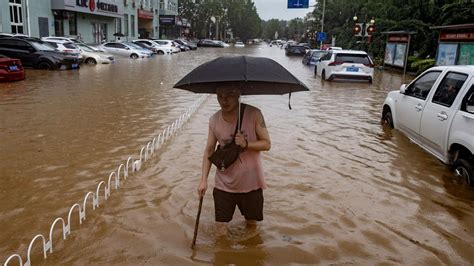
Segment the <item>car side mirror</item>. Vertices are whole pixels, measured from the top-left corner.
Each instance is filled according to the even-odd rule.
[[[127,50],[130,50],[130,48],[128,47],[124,48]]]
[[[406,90],[407,84],[402,84],[400,88],[400,92],[401,94],[405,94],[406,92]]]
[[[472,92],[468,99],[466,103],[466,111],[470,113],[474,113],[474,92]]]

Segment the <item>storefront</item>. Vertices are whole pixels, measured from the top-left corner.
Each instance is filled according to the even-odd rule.
[[[190,31],[191,24],[185,19],[178,16],[172,15],[159,15],[160,31],[160,39],[170,39],[182,37],[186,37],[189,35]]]
[[[153,36],[153,20],[154,16],[153,12],[153,8],[152,7],[151,11],[140,9],[137,10],[138,24],[138,28],[139,38],[149,38]]]
[[[51,0],[51,8],[53,9],[54,21],[54,31],[56,36],[68,36],[75,37],[87,43],[99,43],[116,39],[114,36],[117,30],[121,28],[121,20],[124,14],[123,5],[123,1],[107,0]]]
[[[431,29],[440,30],[439,34],[438,45],[436,60],[436,65],[444,66],[447,65],[474,65],[474,24],[464,24],[462,25],[455,25],[431,27]]]

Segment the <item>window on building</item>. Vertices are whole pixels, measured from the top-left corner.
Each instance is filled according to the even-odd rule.
[[[130,16],[131,24],[131,36],[134,37],[135,37],[135,16],[133,15]]]
[[[164,0],[160,0],[159,7],[160,10],[164,10],[165,9],[165,5]]]
[[[77,35],[77,20],[76,13],[74,12],[70,12],[68,13],[69,29],[69,35]]]
[[[128,14],[125,14],[124,17],[124,34],[125,36],[129,36],[129,29]]]
[[[22,11],[22,7],[21,0],[9,0],[10,17],[11,31],[11,32],[15,34],[18,33],[23,34],[24,32],[23,22]]]
[[[122,27],[121,23],[122,23],[120,18],[116,18],[115,20],[116,28],[116,33],[122,33]]]

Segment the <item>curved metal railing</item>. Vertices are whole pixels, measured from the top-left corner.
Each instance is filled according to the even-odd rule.
[[[13,254],[6,259],[3,266],[7,266],[12,261],[16,260],[20,266],[31,266],[31,251],[33,246],[38,239],[42,240],[44,258],[47,258],[47,251],[53,253],[53,232],[55,227],[58,222],[62,223],[63,240],[66,240],[67,236],[72,233],[71,222],[72,214],[77,207],[78,211],[80,225],[86,218],[86,205],[90,197],[92,200],[92,211],[99,207],[99,193],[103,186],[103,197],[105,202],[111,196],[111,181],[114,180],[115,190],[120,189],[120,174],[123,173],[123,181],[129,177],[129,167],[131,167],[132,172],[136,172],[140,170],[144,163],[166,142],[175,134],[179,132],[182,127],[203,102],[208,98],[206,94],[194,102],[182,115],[144,146],[140,150],[139,159],[135,160],[130,155],[125,164],[120,164],[117,170],[110,173],[107,182],[101,180],[98,184],[95,193],[89,190],[84,197],[82,204],[76,203],[70,208],[67,218],[67,224],[62,217],[56,218],[51,225],[49,233],[49,239],[46,239],[42,234],[38,234],[31,240],[26,255],[27,259],[24,264],[22,258],[19,254]]]

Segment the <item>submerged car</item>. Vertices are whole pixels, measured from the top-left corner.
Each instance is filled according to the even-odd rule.
[[[147,58],[151,56],[151,53],[143,50],[142,48],[137,48],[133,46],[124,43],[112,42],[106,42],[99,47],[105,51],[106,52],[115,55],[127,57],[134,59],[141,58]]]
[[[173,48],[171,45],[169,46],[166,45],[166,42],[165,44],[161,43],[160,45],[157,40],[145,39],[139,39],[137,40],[133,40],[132,42],[137,44],[139,43],[143,43],[156,49],[157,50],[157,54],[172,54],[173,52]]]
[[[199,40],[197,44],[197,47],[210,47],[223,48],[224,46],[223,44],[215,42],[216,41],[205,39],[201,39],[203,40]]]
[[[20,60],[11,58],[1,55],[0,56],[0,82],[9,81],[17,81],[25,79],[25,73],[22,65]]]
[[[197,46],[193,43],[189,41],[181,39],[177,39],[173,41],[175,42],[182,45],[186,46],[191,50],[196,50],[197,48]]]
[[[446,164],[451,166],[455,175],[461,177],[470,185],[474,187],[474,66],[452,66],[434,67],[424,72],[407,85],[403,84],[398,91],[389,92],[383,104],[382,117],[382,123],[403,133],[412,141]]]
[[[294,55],[301,56],[305,55],[306,53],[309,49],[309,47],[305,46],[295,45],[291,45],[286,48],[285,53],[288,56]]]
[[[20,59],[24,67],[31,67],[41,69],[75,69],[79,68],[79,56],[75,54],[70,54],[57,51],[52,47],[46,43],[36,38],[26,38],[6,37],[4,38],[0,38],[0,54],[13,58]]]
[[[240,48],[245,47],[245,44],[244,43],[239,41],[240,42],[236,42],[234,45],[234,47]]]
[[[91,48],[90,46],[78,43],[77,46],[80,50],[81,51],[81,55],[85,64],[107,64],[114,63],[115,59],[113,55],[98,51]]]
[[[316,76],[321,76],[322,80],[330,81],[336,78],[366,80],[370,83],[372,83],[374,71],[374,65],[372,60],[368,54],[364,51],[348,50],[330,50],[327,54],[320,58],[319,62],[316,63],[314,71]]]
[[[327,54],[327,51],[319,50],[310,50],[303,56],[302,63],[306,65],[314,65],[318,62],[321,57]]]

